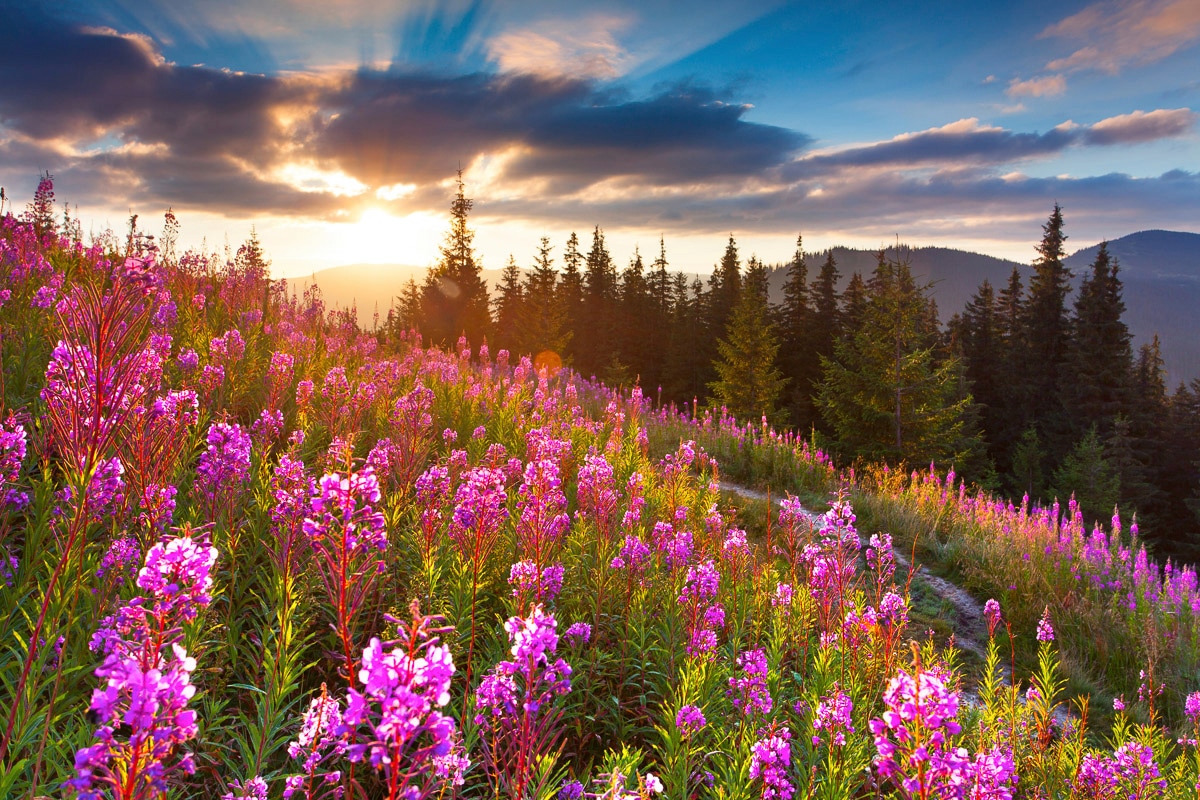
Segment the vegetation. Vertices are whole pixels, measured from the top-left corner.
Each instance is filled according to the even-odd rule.
[[[413,333],[364,334],[347,313],[326,311],[316,290],[299,299],[268,277],[265,256],[252,240],[227,261],[192,252],[174,257],[139,230],[86,244],[35,214],[0,219],[0,364],[0,583],[0,795],[106,797],[669,798],[1194,797],[1200,776],[1199,593],[1194,570],[1158,564],[1119,520],[1090,532],[1076,507],[1015,506],[932,469],[909,475],[884,463],[841,470],[811,441],[697,403],[682,409],[463,337],[444,349]],[[903,559],[916,554],[991,601],[972,636],[983,655],[967,661],[961,642],[921,631]],[[855,324],[864,324],[904,270],[886,265],[862,293]],[[729,477],[773,491],[771,503],[730,505],[720,484]],[[729,309],[733,320],[759,290],[756,264]]]

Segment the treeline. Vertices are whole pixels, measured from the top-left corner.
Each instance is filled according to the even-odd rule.
[[[1115,505],[1138,514],[1140,526],[1164,555],[1195,561],[1200,557],[1200,380],[1168,393],[1157,340],[1134,352],[1125,322],[1118,265],[1103,245],[1072,302],[1062,216],[1057,205],[1046,224],[1028,280],[1016,269],[999,292],[985,280],[966,308],[943,327],[929,287],[916,281],[907,263],[881,252],[871,275],[852,274],[844,287],[832,252],[810,270],[799,237],[786,273],[782,303],[772,304],[767,291],[771,270],[753,255],[743,263],[733,235],[707,282],[670,270],[664,242],[650,260],[638,251],[620,268],[597,226],[586,249],[574,233],[557,258],[549,239],[542,238],[529,270],[510,258],[493,301],[481,276],[468,218],[472,206],[460,181],[441,258],[422,284],[408,283],[388,318],[387,334],[416,327],[429,341],[451,344],[461,335],[554,366],[564,364],[613,385],[636,383],[663,403],[721,405],[740,418],[796,427],[847,461],[859,458],[896,464],[954,464],[959,474],[1013,498],[1045,503],[1074,496],[1086,517],[1106,520]]]

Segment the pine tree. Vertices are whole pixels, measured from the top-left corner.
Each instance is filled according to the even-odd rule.
[[[785,376],[789,379],[789,396],[788,405],[792,423],[802,430],[807,429],[813,421],[812,391],[814,382],[819,376],[819,363],[814,343],[810,338],[813,326],[813,311],[810,305],[810,291],[807,278],[808,271],[803,252],[802,238],[798,236],[794,255],[787,267],[787,277],[784,287],[784,301],[778,310],[780,345],[780,363]]]
[[[579,312],[580,325],[577,329],[577,369],[585,375],[602,373],[616,354],[613,344],[616,331],[617,277],[616,267],[606,246],[602,230],[598,226],[594,229],[592,245],[586,257],[586,267],[583,277],[582,301]]]
[[[841,326],[839,340],[845,340],[852,338],[863,323],[868,303],[868,288],[860,273],[854,272],[851,276],[843,295],[840,316]],[[882,254],[879,263],[883,263]]]
[[[1066,299],[1070,289],[1071,272],[1063,265],[1065,236],[1061,208],[1056,204],[1050,218],[1043,227],[1043,238],[1039,245],[1021,321],[1020,349],[1023,368],[1018,375],[1024,393],[1023,424],[1033,422],[1049,448],[1052,463],[1058,463],[1071,440],[1064,434],[1069,428],[1059,397],[1058,390],[1069,346],[1070,324],[1066,311]]]
[[[718,341],[719,357],[713,366],[718,378],[708,385],[713,394],[713,402],[724,407],[743,422],[754,421],[762,417],[775,420],[777,400],[787,380],[775,363],[779,345],[769,315],[765,267],[755,257],[749,261],[745,285],[729,319],[726,336]]]
[[[498,296],[495,301],[495,343],[498,348],[516,350],[522,321],[526,315],[523,276],[512,254],[502,273]],[[514,355],[533,355],[525,351],[517,351]]]
[[[650,295],[650,286],[646,278],[645,265],[637,248],[626,269],[621,272],[617,316],[619,328],[616,343],[621,362],[629,367],[634,376],[640,379],[645,375],[651,352],[658,346],[646,336],[648,326],[652,321],[655,307]]]
[[[579,248],[579,241],[576,233],[572,232],[568,239],[564,253],[564,268],[558,291],[567,327],[567,360],[578,363],[578,355],[581,343],[589,335],[583,328],[582,314],[583,292],[583,280],[581,268],[584,263],[584,257]]]
[[[668,399],[687,404],[705,392],[703,377],[708,365],[704,360],[703,352],[696,342],[704,335],[700,312],[703,302],[703,286],[697,277],[689,289],[686,275],[677,272],[673,279],[673,297],[669,340],[667,344],[668,359],[664,369],[664,385]]]
[[[567,317],[563,294],[551,255],[552,246],[548,237],[542,236],[533,269],[527,276],[524,288],[525,299],[523,316],[518,327],[518,348],[520,352],[533,354],[536,363],[545,363],[549,366],[561,366],[572,334],[567,325]]]
[[[1106,457],[1097,429],[1093,426],[1068,454],[1054,476],[1052,494],[1063,502],[1073,495],[1080,509],[1088,520],[1106,519],[1118,502],[1120,490],[1118,474]]]
[[[966,456],[972,445],[965,425],[971,396],[960,391],[958,362],[951,358],[937,364],[932,347],[924,346],[927,287],[917,287],[907,264],[881,259],[863,297],[860,326],[847,330],[835,347],[834,359],[823,359],[824,379],[816,401],[843,453],[881,460],[926,463],[931,460],[952,461]]]
[[[994,292],[990,282],[985,279],[965,308],[959,324],[959,343],[965,364],[966,376],[976,403],[980,406],[984,430],[992,434],[1001,427],[1004,407],[1004,387],[1001,383],[1003,346],[1000,321]]]
[[[1130,334],[1122,318],[1125,309],[1118,265],[1109,255],[1106,241],[1100,245],[1089,275],[1085,277],[1076,300],[1068,349],[1062,375],[1061,396],[1071,428],[1077,436],[1095,426],[1102,438],[1110,434],[1117,416],[1128,412],[1130,387],[1133,365]]]
[[[422,288],[420,331],[433,344],[451,344],[464,334],[472,346],[478,345],[490,332],[491,320],[486,283],[481,276],[481,267],[473,248],[474,231],[469,228],[467,219],[474,202],[465,196],[465,187],[460,169],[457,178],[458,191],[451,204],[451,227],[441,248],[439,262],[429,270]]]

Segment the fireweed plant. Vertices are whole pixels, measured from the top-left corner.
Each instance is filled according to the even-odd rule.
[[[260,250],[248,245],[229,257],[157,247],[144,232],[81,243],[76,231],[8,215],[0,220],[0,797],[229,798],[849,798],[1196,797],[1200,780],[1199,591],[1193,569],[1153,561],[1127,520],[1086,531],[1075,506],[1007,505],[932,468],[914,473],[872,465],[842,472],[810,442],[712,409],[658,407],[638,390],[620,391],[474,341],[433,348],[413,333],[387,338],[360,330],[352,313],[327,309],[316,288],[299,295],[269,276]],[[956,576],[986,604],[973,655],[910,622],[919,612],[909,593],[913,555]],[[771,503],[734,505],[721,487],[729,479],[770,491]]]

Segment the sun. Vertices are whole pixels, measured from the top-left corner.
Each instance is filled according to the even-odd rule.
[[[348,260],[357,263],[382,263],[426,266],[436,261],[445,226],[444,217],[425,212],[415,212],[401,216],[394,215],[379,207],[369,207],[363,211],[357,222],[344,225],[341,248]]]

